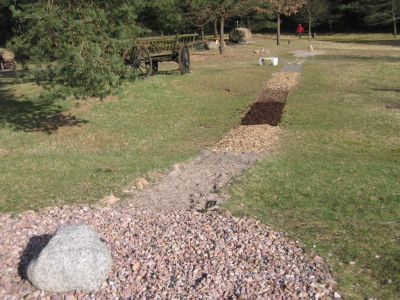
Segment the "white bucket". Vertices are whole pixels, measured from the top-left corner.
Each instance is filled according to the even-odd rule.
[[[279,58],[275,57],[269,57],[265,58],[260,58],[258,63],[260,64],[258,65],[265,65],[266,60],[267,61],[270,61],[270,64],[274,65],[272,66],[277,66],[279,63]]]
[[[279,59],[277,57],[273,57],[272,59],[271,57],[271,63],[273,66],[277,66],[279,62]]]

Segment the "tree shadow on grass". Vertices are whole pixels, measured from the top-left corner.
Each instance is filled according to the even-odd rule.
[[[391,92],[400,93],[400,88],[372,88],[372,90],[387,92]]]
[[[388,46],[393,46],[400,47],[400,40],[394,40],[396,39],[390,40],[361,40],[343,39],[331,40],[325,39],[327,40],[321,39],[323,41],[334,42],[339,43],[350,44],[348,43],[356,44],[369,45]]]
[[[338,54],[334,55],[324,55],[318,56],[318,59],[322,61],[325,60],[340,60],[344,61],[348,60],[359,61],[365,61],[396,62],[394,63],[400,62],[400,57],[396,56],[392,56],[382,55],[383,56],[377,55],[365,55],[341,54]]]
[[[4,86],[0,86],[0,128],[10,128],[17,131],[34,132],[42,132],[50,134],[62,127],[71,127],[78,126],[83,123],[87,123],[87,121],[72,115],[65,112],[65,108],[59,105],[55,104],[53,99],[38,99],[34,101],[22,98],[16,97],[12,91]]]
[[[46,234],[44,235],[32,236],[29,241],[21,256],[20,255],[20,260],[18,266],[18,273],[21,278],[27,280],[27,268],[31,260],[37,258],[40,253],[50,240],[52,236],[53,235]]]

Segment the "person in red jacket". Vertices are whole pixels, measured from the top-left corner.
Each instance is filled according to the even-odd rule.
[[[296,31],[296,37],[298,34],[299,38],[301,38],[305,31],[302,25],[300,24],[299,24]]]

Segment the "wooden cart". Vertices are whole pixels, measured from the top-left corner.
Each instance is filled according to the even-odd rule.
[[[166,61],[176,61],[179,65],[179,70],[182,75],[190,72],[190,55],[189,50],[193,45],[198,34],[184,34],[186,35],[167,36],[143,38],[137,38],[135,41],[133,46],[124,52],[123,57],[125,63],[133,68],[136,76],[145,77],[157,73],[158,69],[159,63]]]

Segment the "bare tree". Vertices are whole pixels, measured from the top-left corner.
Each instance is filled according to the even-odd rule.
[[[307,0],[263,0],[263,2],[267,4],[269,8],[265,9],[261,8],[258,10],[263,12],[268,11],[273,13],[276,15],[277,21],[276,19],[277,25],[277,44],[279,47],[280,43],[281,29],[281,17],[284,16],[290,16],[298,12],[299,9],[305,4]]]
[[[244,2],[250,0],[216,0],[212,1],[213,5],[213,9],[215,13],[219,18],[220,20],[220,54],[224,54],[225,50],[224,36],[224,32],[225,20],[233,14],[238,5],[240,5]]]
[[[203,44],[205,40],[205,35],[204,28],[206,24],[212,20],[213,16],[212,4],[207,0],[187,0],[187,9],[188,13],[186,14],[188,21],[197,27],[201,28],[201,37]]]
[[[328,0],[307,0],[303,7],[299,10],[298,14],[300,19],[308,23],[308,36],[309,40],[311,40],[312,28],[313,25],[316,25],[325,18],[327,18],[329,15],[330,8]]]

